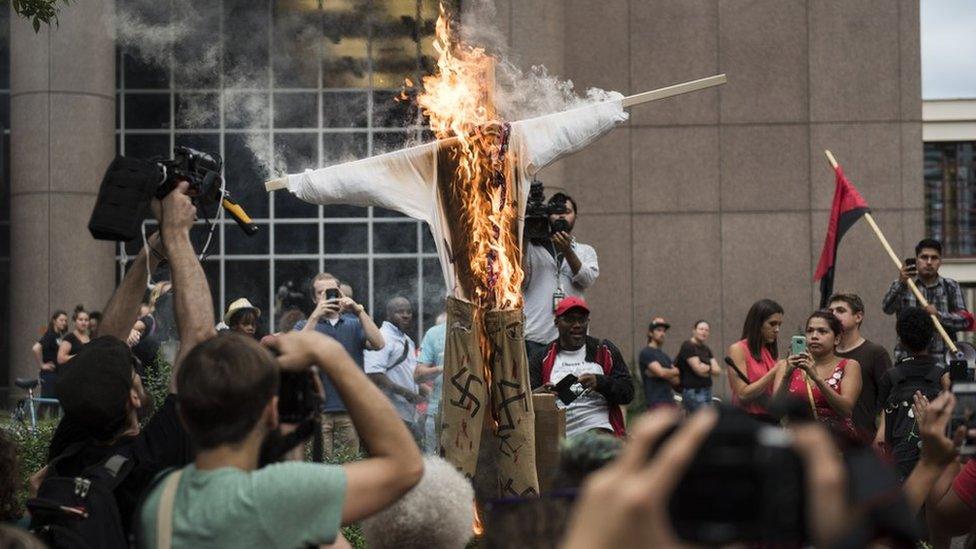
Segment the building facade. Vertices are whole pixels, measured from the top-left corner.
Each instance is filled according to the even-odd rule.
[[[724,72],[730,81],[721,88],[635,107],[628,123],[581,152],[543,170],[539,179],[574,196],[581,207],[576,236],[598,250],[601,275],[587,295],[593,308],[592,333],[614,340],[629,358],[642,347],[649,318],[664,315],[674,326],[666,349],[674,353],[696,318],[712,321],[711,347],[717,355],[738,338],[746,311],[753,301],[768,296],[786,308],[785,340],[800,326],[819,300],[812,275],[822,246],[834,182],[822,150],[831,149],[867,200],[895,249],[906,255],[926,231],[917,0],[496,0],[492,20],[518,66],[543,65],[584,89],[593,86],[628,94]],[[28,349],[51,310],[81,303],[100,309],[122,271],[127,250],[91,241],[84,229],[98,182],[114,151],[133,156],[164,155],[181,143],[222,154],[229,189],[261,226],[258,236],[246,238],[230,220],[217,222],[205,265],[217,310],[244,296],[263,309],[264,330],[273,330],[290,292],[299,294],[313,273],[325,269],[352,283],[357,298],[381,318],[384,300],[398,292],[413,298],[419,311],[416,336],[432,323],[445,293],[434,248],[424,225],[380,209],[309,206],[286,194],[263,192],[262,153],[274,172],[299,170],[380,152],[426,136],[415,111],[393,100],[405,77],[415,78],[431,69],[431,37],[437,4],[431,0],[383,0],[330,2],[217,0],[198,2],[200,32],[218,29],[218,68],[191,79],[180,71],[199,65],[200,49],[179,48],[170,63],[149,64],[87,19],[91,4],[112,10],[106,1],[65,6],[60,27],[35,34],[16,18],[10,26],[11,178],[11,217],[0,217],[0,246],[10,226],[10,261],[2,264],[12,283],[3,308],[7,379],[35,371]],[[868,305],[865,334],[888,347],[894,344],[893,319],[882,315],[879,301],[896,272],[865,224],[855,225],[841,245],[835,288],[857,291]],[[39,178],[38,143],[75,164]],[[97,103],[97,119],[76,122],[51,107],[70,104]],[[50,128],[43,140],[24,128],[36,129],[41,96],[48,102]],[[51,218],[66,236],[64,249],[52,244]],[[66,61],[86,67],[62,82]],[[49,45],[43,81],[36,50]],[[48,211],[45,233],[33,211]],[[201,224],[197,237],[202,243],[209,228]],[[59,203],[64,192],[78,198]]]

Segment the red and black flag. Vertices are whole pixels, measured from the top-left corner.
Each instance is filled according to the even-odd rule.
[[[866,213],[870,211],[866,202],[844,175],[842,168],[838,164],[835,168],[835,193],[833,199],[830,217],[825,240],[820,259],[813,280],[820,280],[821,285],[820,309],[828,305],[827,301],[833,292],[834,272],[837,251],[840,241],[849,228]]]

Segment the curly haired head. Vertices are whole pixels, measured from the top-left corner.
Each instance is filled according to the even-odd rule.
[[[426,456],[424,460],[424,474],[419,483],[393,505],[361,522],[362,532],[370,549],[443,549],[464,548],[472,535],[474,492],[470,482],[450,464],[440,457]]]

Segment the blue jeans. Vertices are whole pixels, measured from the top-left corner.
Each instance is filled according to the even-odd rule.
[[[682,393],[682,403],[684,408],[688,413],[692,413],[702,406],[711,405],[712,389],[708,387],[706,388],[685,388]]]

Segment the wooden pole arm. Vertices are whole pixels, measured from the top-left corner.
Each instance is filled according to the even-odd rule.
[[[871,214],[870,212],[863,214],[866,220],[886,251],[900,273],[903,266],[901,260],[892,248]],[[951,337],[949,336],[938,317],[933,314],[929,315],[936,329],[946,344],[953,353],[959,353],[958,349]],[[908,286],[915,296],[919,304],[923,307],[927,307],[929,303],[910,277],[907,281]],[[835,169],[839,166],[830,150],[824,150],[825,154],[831,166]]]
[[[645,103],[713,87],[721,85],[728,82],[725,73],[677,84],[625,97],[621,101],[622,106],[626,108]],[[267,192],[285,189],[287,188],[287,176],[274,179],[265,182],[265,188]]]

